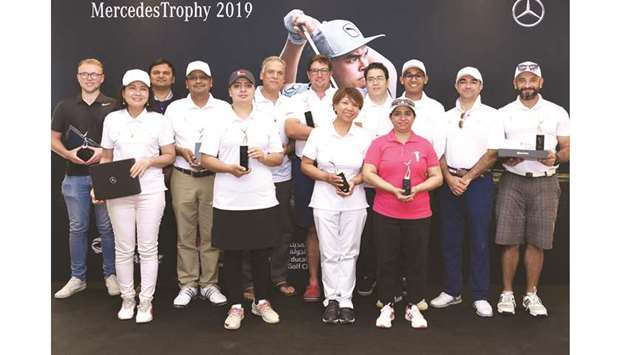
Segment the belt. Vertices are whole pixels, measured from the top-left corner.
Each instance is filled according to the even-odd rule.
[[[449,167],[448,166],[448,171],[451,175],[461,177],[465,176],[466,174],[470,169],[466,169],[458,168],[460,169]],[[480,178],[484,177],[485,173],[481,174],[480,173],[479,178]]]
[[[551,173],[545,172],[541,174],[537,173],[535,174],[531,172],[527,172],[524,174],[520,174],[509,171],[506,172],[522,177],[529,178],[535,179],[533,178],[550,177],[555,175],[555,173]]]
[[[209,171],[207,170],[197,171],[186,169],[181,168],[176,166],[174,166],[174,168],[184,174],[189,175],[193,177],[201,177],[210,176],[215,174],[215,172]]]

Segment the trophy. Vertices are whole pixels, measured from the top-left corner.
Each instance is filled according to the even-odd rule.
[[[335,164],[331,161],[328,162],[333,166],[336,175],[337,175],[341,178],[342,182],[342,186],[339,187],[340,191],[345,192],[343,193],[348,193],[350,187],[346,178],[343,172],[338,172],[338,169]]]
[[[536,139],[536,144],[535,149],[539,151],[544,150],[544,145],[545,137],[543,133],[541,125],[542,125],[542,121],[543,120],[539,119],[538,123]]]
[[[83,136],[83,142],[81,148],[77,151],[76,155],[82,160],[84,161],[88,161],[94,154],[94,150],[90,149],[88,140],[87,135],[87,131]]]
[[[201,144],[203,136],[203,132],[202,134],[203,129],[200,129],[199,131],[200,135],[198,140],[199,141],[195,142],[194,151],[194,161],[196,164],[200,164],[201,160],[201,151],[200,153]]]
[[[406,171],[402,181],[402,186],[405,195],[410,195],[411,193],[411,181],[410,177],[411,173],[410,167],[411,161],[407,161],[409,162],[402,163],[406,166]]]
[[[315,128],[315,124],[313,120],[312,112],[311,111],[307,111],[304,113],[307,126]]]
[[[239,161],[241,166],[245,168],[246,172],[249,168],[248,151],[248,141],[247,128],[241,130],[244,136],[243,139],[242,143],[240,146],[240,152]]]

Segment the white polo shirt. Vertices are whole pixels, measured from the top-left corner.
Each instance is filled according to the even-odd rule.
[[[388,133],[393,129],[393,125],[389,117],[391,104],[393,100],[389,94],[383,103],[376,103],[367,95],[364,96],[364,101],[363,106],[354,122],[361,123],[363,128],[368,132],[373,139]]]
[[[175,144],[183,148],[189,149],[194,152],[196,143],[201,142],[209,126],[213,124],[213,121],[231,117],[225,113],[229,110],[230,105],[224,101],[215,98],[210,94],[206,105],[202,107],[197,106],[191,98],[191,95],[181,99],[173,101],[168,107],[165,113],[165,117],[170,121],[174,134]],[[193,167],[181,156],[176,156],[174,166],[184,169],[193,170],[198,170]]]
[[[415,106],[416,117],[412,126],[414,133],[428,140],[433,146],[438,158],[441,158],[445,150],[446,123],[444,106],[436,100],[429,97],[423,92],[420,100],[414,100]],[[406,97],[404,92],[400,97]]]
[[[285,122],[287,118],[295,118],[299,119],[304,117],[303,111],[296,111],[296,106],[291,98],[285,96],[279,93],[278,98],[275,103],[263,96],[262,91],[262,85],[255,90],[254,103],[255,109],[264,113],[271,118],[276,126],[282,146],[286,146],[290,141],[285,132]],[[291,162],[288,155],[284,155],[283,161],[281,165],[270,168],[273,178],[274,183],[282,182],[291,180]]]
[[[106,149],[113,149],[113,161],[133,158],[137,161],[143,159],[156,157],[160,155],[160,147],[174,143],[173,133],[170,124],[161,114],[144,110],[135,118],[131,117],[126,109],[109,113],[104,121],[101,146]],[[165,191],[164,177],[161,168],[150,166],[139,179],[142,194]]]
[[[306,125],[304,112],[308,111],[312,112],[313,120],[316,128],[332,123],[336,116],[333,107],[332,100],[336,89],[330,87],[327,89],[323,98],[319,98],[315,91],[311,89],[311,88],[296,95],[292,96],[296,110],[302,113],[302,117],[297,117],[299,121],[302,125]],[[295,153],[300,159],[306,143],[305,140],[295,140]]]
[[[557,136],[570,136],[570,123],[569,116],[566,110],[560,106],[544,99],[540,94],[538,101],[531,109],[522,104],[519,98],[498,110],[504,115],[504,131],[507,143],[502,147],[521,149],[536,149],[536,135],[544,134],[544,150],[555,152],[558,141]],[[536,160],[526,160],[514,166],[503,165],[506,170],[519,175],[530,173],[535,176],[554,175],[558,166],[549,167]]]
[[[243,141],[245,131],[248,139],[247,143],[248,147],[258,147],[266,153],[278,153],[283,151],[280,139],[275,125],[270,117],[257,110],[253,110],[248,118],[240,118],[231,108],[228,112],[229,117],[218,120],[216,125],[210,126],[203,139],[201,153],[216,157],[221,161],[228,164],[239,164],[240,146]],[[224,210],[251,210],[268,208],[278,205],[275,193],[275,188],[270,168],[255,159],[249,158],[249,166],[251,172],[238,178],[228,173],[216,173],[214,184],[214,194],[213,207]]]
[[[348,133],[344,136],[340,136],[336,131],[332,123],[312,130],[302,155],[316,161],[319,169],[332,173],[343,172],[347,180],[351,180],[355,176],[360,173],[366,152],[372,140],[370,134],[362,128],[352,125]],[[368,207],[364,190],[361,185],[355,186],[353,193],[347,197],[342,197],[336,193],[335,187],[324,181],[316,181],[309,207],[330,210],[343,211],[363,209]],[[333,166],[330,161],[334,163],[338,171]]]
[[[504,139],[503,124],[503,120],[501,115],[496,109],[481,103],[481,98],[479,95],[470,111],[465,113],[465,117],[463,127],[459,129],[460,114],[464,112],[458,99],[456,101],[456,106],[446,113],[447,127],[447,133],[445,154],[448,167],[459,169],[471,169],[485,153],[489,149],[498,149],[503,143]]]

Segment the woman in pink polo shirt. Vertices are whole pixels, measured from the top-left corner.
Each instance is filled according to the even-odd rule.
[[[407,98],[398,98],[392,101],[390,112],[390,119],[394,127],[391,132],[374,140],[368,150],[364,161],[363,176],[366,182],[376,187],[376,195],[373,206],[376,239],[375,244],[378,262],[377,283],[380,301],[385,305],[376,321],[376,326],[382,328],[390,328],[394,315],[394,298],[401,294],[400,265],[406,264],[405,275],[407,279],[407,302],[405,318],[415,328],[427,328],[427,323],[416,305],[424,298],[427,273],[427,256],[430,233],[430,218],[432,214],[430,206],[429,191],[439,187],[443,181],[437,156],[430,142],[414,133],[411,128],[416,115],[414,102]],[[399,259],[403,253],[408,262],[402,263]]]

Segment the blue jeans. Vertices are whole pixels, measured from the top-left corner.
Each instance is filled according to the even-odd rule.
[[[446,183],[439,190],[442,254],[444,267],[446,285],[446,293],[452,296],[462,295],[462,263],[463,245],[466,227],[468,228],[470,240],[470,275],[469,280],[473,300],[486,300],[489,287],[489,249],[490,225],[492,216],[493,194],[494,187],[491,175],[487,173],[484,177],[473,180],[464,194],[460,196],[453,195]]]
[[[88,234],[90,223],[90,212],[92,203],[90,193],[92,182],[90,176],[70,176],[66,175],[62,183],[62,191],[67,209],[69,221],[69,240],[71,263],[71,275],[84,281],[86,280],[86,262],[89,240]],[[95,205],[95,215],[96,225],[101,238],[101,242],[103,258],[103,275],[106,277],[115,274],[115,247],[113,229],[107,211],[105,204]]]

